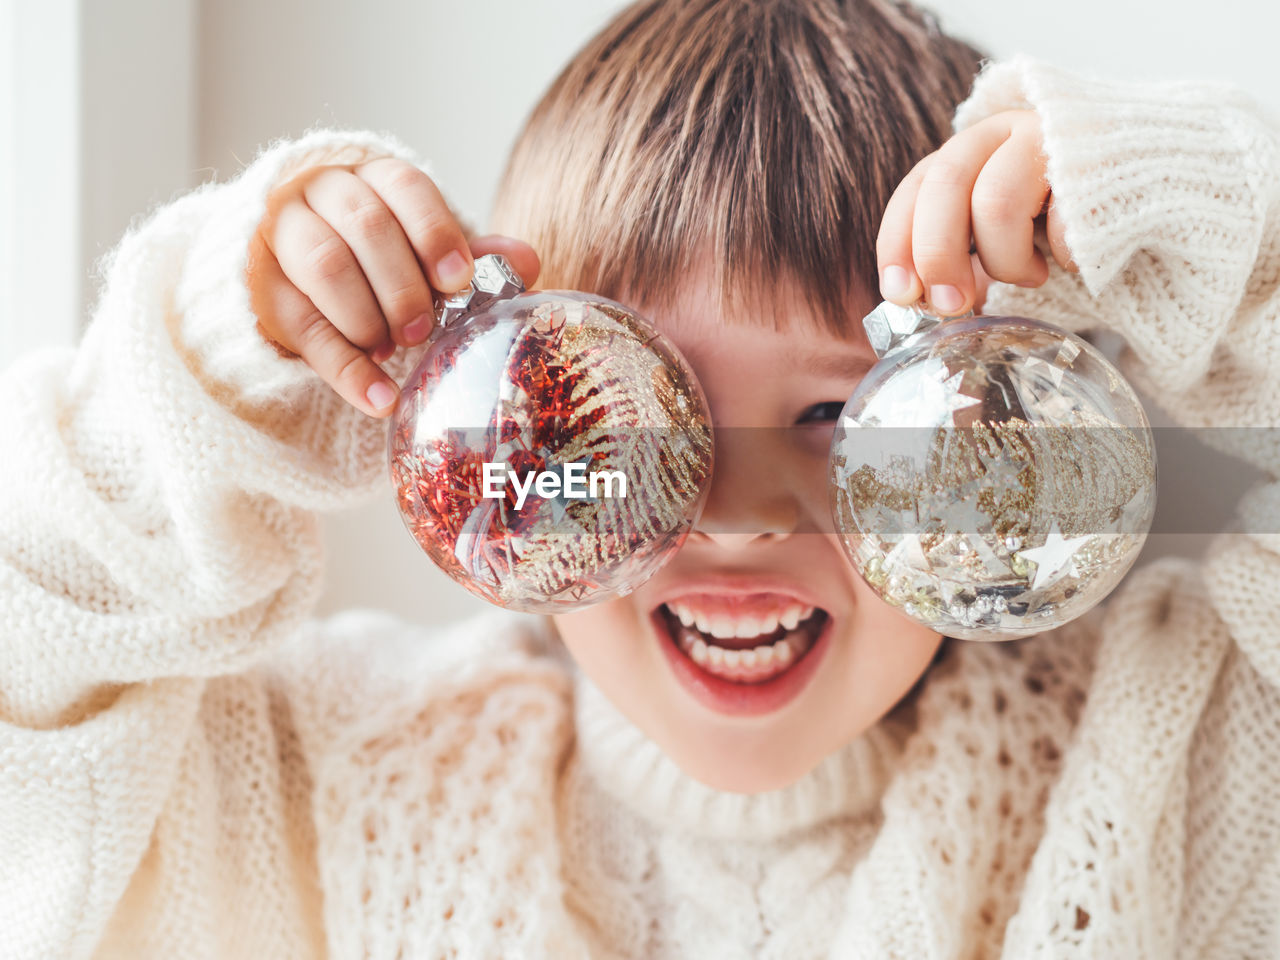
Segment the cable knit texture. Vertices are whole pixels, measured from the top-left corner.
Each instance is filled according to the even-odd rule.
[[[387,494],[383,424],[350,409],[300,361],[277,354],[258,333],[244,282],[248,242],[271,187],[309,165],[411,153],[389,136],[321,130],[272,146],[230,183],[207,185],[158,211],[127,233],[107,265],[104,294],[79,349],[29,353],[0,379],[0,827],[0,956],[7,958],[778,958],[1259,958],[1280,956],[1280,534],[1219,534],[1200,564],[1171,558],[1142,566],[1104,606],[1062,629],[1017,642],[958,644],[929,676],[919,698],[782,790],[750,796],[717,792],[687,777],[577,670],[540,620],[499,612],[441,631],[365,609],[314,619],[323,566],[318,514]],[[988,310],[1033,315],[1078,331],[1102,326],[1124,335],[1123,370],[1183,425],[1256,427],[1280,424],[1280,133],[1250,100],[1228,87],[1104,83],[1021,58],[987,67],[955,119],[961,129],[1000,109],[1034,107],[1044,122],[1049,177],[1080,275],[1055,268],[1040,290],[993,286]],[[1280,448],[1272,431],[1220,431],[1223,449],[1248,457],[1270,477],[1242,502],[1246,531],[1280,531]],[[402,379],[420,349],[397,353],[387,371]]]

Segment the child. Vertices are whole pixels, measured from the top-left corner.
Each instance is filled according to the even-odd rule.
[[[572,61],[535,110],[513,153],[494,216],[503,237],[469,240],[411,154],[389,137],[321,130],[271,148],[231,183],[206,186],[158,212],[119,244],[96,315],[78,351],[32,353],[0,380],[0,493],[0,954],[9,957],[991,957],[1242,958],[1280,955],[1280,665],[1276,482],[1255,489],[1242,505],[1247,533],[1216,538],[1201,564],[1169,558],[1140,568],[1105,606],[1061,629],[1013,643],[952,643],[900,616],[857,579],[823,526],[825,448],[834,414],[873,359],[856,321],[880,299],[1029,315],[1078,330],[1108,327],[1127,339],[1123,370],[1185,426],[1272,426],[1280,416],[1280,156],[1276,130],[1231,89],[1093,82],[1023,58],[989,66],[919,12],[880,0],[652,1],[627,9]],[[384,433],[395,386],[420,356],[431,292],[465,285],[474,254],[502,250],[531,284],[596,290],[640,307],[691,359],[719,426],[805,426],[762,450],[719,431],[715,483],[700,523],[671,563],[633,595],[555,619],[555,626],[498,611],[439,634],[366,609],[310,619],[322,577],[318,513],[387,494]],[[1274,475],[1280,445],[1254,430],[1246,454]],[[772,701],[751,688],[760,671],[783,674]],[[751,669],[725,651],[767,638]],[[1032,232],[1051,190],[1045,256]]]

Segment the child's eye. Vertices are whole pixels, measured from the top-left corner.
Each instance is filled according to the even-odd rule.
[[[835,421],[844,407],[844,402],[836,401],[830,401],[812,405],[803,412],[797,420],[797,424],[812,424]]]

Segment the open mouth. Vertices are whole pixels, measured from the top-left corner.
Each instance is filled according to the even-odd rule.
[[[673,645],[705,673],[732,683],[748,685],[768,683],[786,673],[811,651],[830,618],[821,608],[792,601],[770,604],[754,609],[729,609],[698,603],[696,598],[667,601],[658,608],[655,619],[664,627]]]

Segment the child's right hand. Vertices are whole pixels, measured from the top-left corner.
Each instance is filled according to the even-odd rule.
[[[415,346],[426,339],[434,325],[433,290],[448,293],[461,289],[473,276],[473,254],[502,253],[530,287],[541,267],[533,249],[521,241],[493,235],[470,243],[430,177],[402,159],[384,158],[357,165],[315,167],[271,191],[266,214],[251,240],[248,273],[250,301],[263,333],[278,346],[300,357],[345,400],[374,417],[384,417],[392,411],[399,388],[378,366],[399,347]]]

